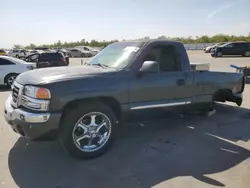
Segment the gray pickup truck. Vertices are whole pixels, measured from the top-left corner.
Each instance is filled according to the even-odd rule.
[[[154,112],[161,109],[183,111],[208,111],[215,101],[223,102],[230,101],[240,106],[242,102],[242,95],[245,84],[244,74],[190,70],[189,58],[182,43],[164,40],[147,40],[145,41],[129,41],[113,43],[105,48],[86,64],[81,66],[49,68],[28,71],[19,75],[12,86],[12,92],[5,104],[5,118],[15,132],[29,139],[36,139],[44,137],[49,134],[58,137],[65,149],[74,157],[84,159],[98,156],[107,151],[115,137],[118,126],[121,122],[125,121],[138,112]]]

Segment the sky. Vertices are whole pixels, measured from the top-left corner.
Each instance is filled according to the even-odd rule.
[[[1,20],[0,33],[0,48],[11,48],[14,44],[27,45],[33,43],[37,45],[54,43],[60,40],[69,42],[83,39],[90,40],[133,39],[147,36],[154,37],[163,35],[171,37],[180,37],[208,35],[210,36],[218,33],[240,35],[248,35],[250,32],[250,0],[43,0],[39,1],[33,0],[0,0],[0,16]]]

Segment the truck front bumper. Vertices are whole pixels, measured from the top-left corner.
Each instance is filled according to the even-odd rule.
[[[61,113],[34,113],[28,112],[20,108],[18,108],[14,109],[11,104],[11,96],[8,98],[5,103],[4,114],[6,122],[10,125],[13,130],[18,133],[22,136],[31,139],[35,139],[40,138],[58,130],[61,116]]]

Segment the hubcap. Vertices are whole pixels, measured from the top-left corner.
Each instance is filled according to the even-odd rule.
[[[72,134],[73,140],[78,149],[85,152],[93,152],[98,150],[104,146],[108,140],[110,136],[111,132],[111,123],[108,117],[104,114],[100,112],[91,112],[87,114],[86,114],[78,120],[73,129]]]
[[[223,53],[219,52],[218,51],[217,56],[221,57],[219,56],[222,56],[222,54]]]
[[[12,85],[14,80],[15,80],[15,76],[11,76],[11,78],[10,76],[7,82],[9,83],[7,84],[11,86]]]

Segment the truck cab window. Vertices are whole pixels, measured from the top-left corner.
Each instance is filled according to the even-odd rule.
[[[150,49],[148,54],[145,56],[144,61],[156,61],[159,63],[160,71],[161,72],[176,72],[181,71],[181,62],[178,60],[175,47],[170,45],[166,46],[167,45],[159,45]]]

